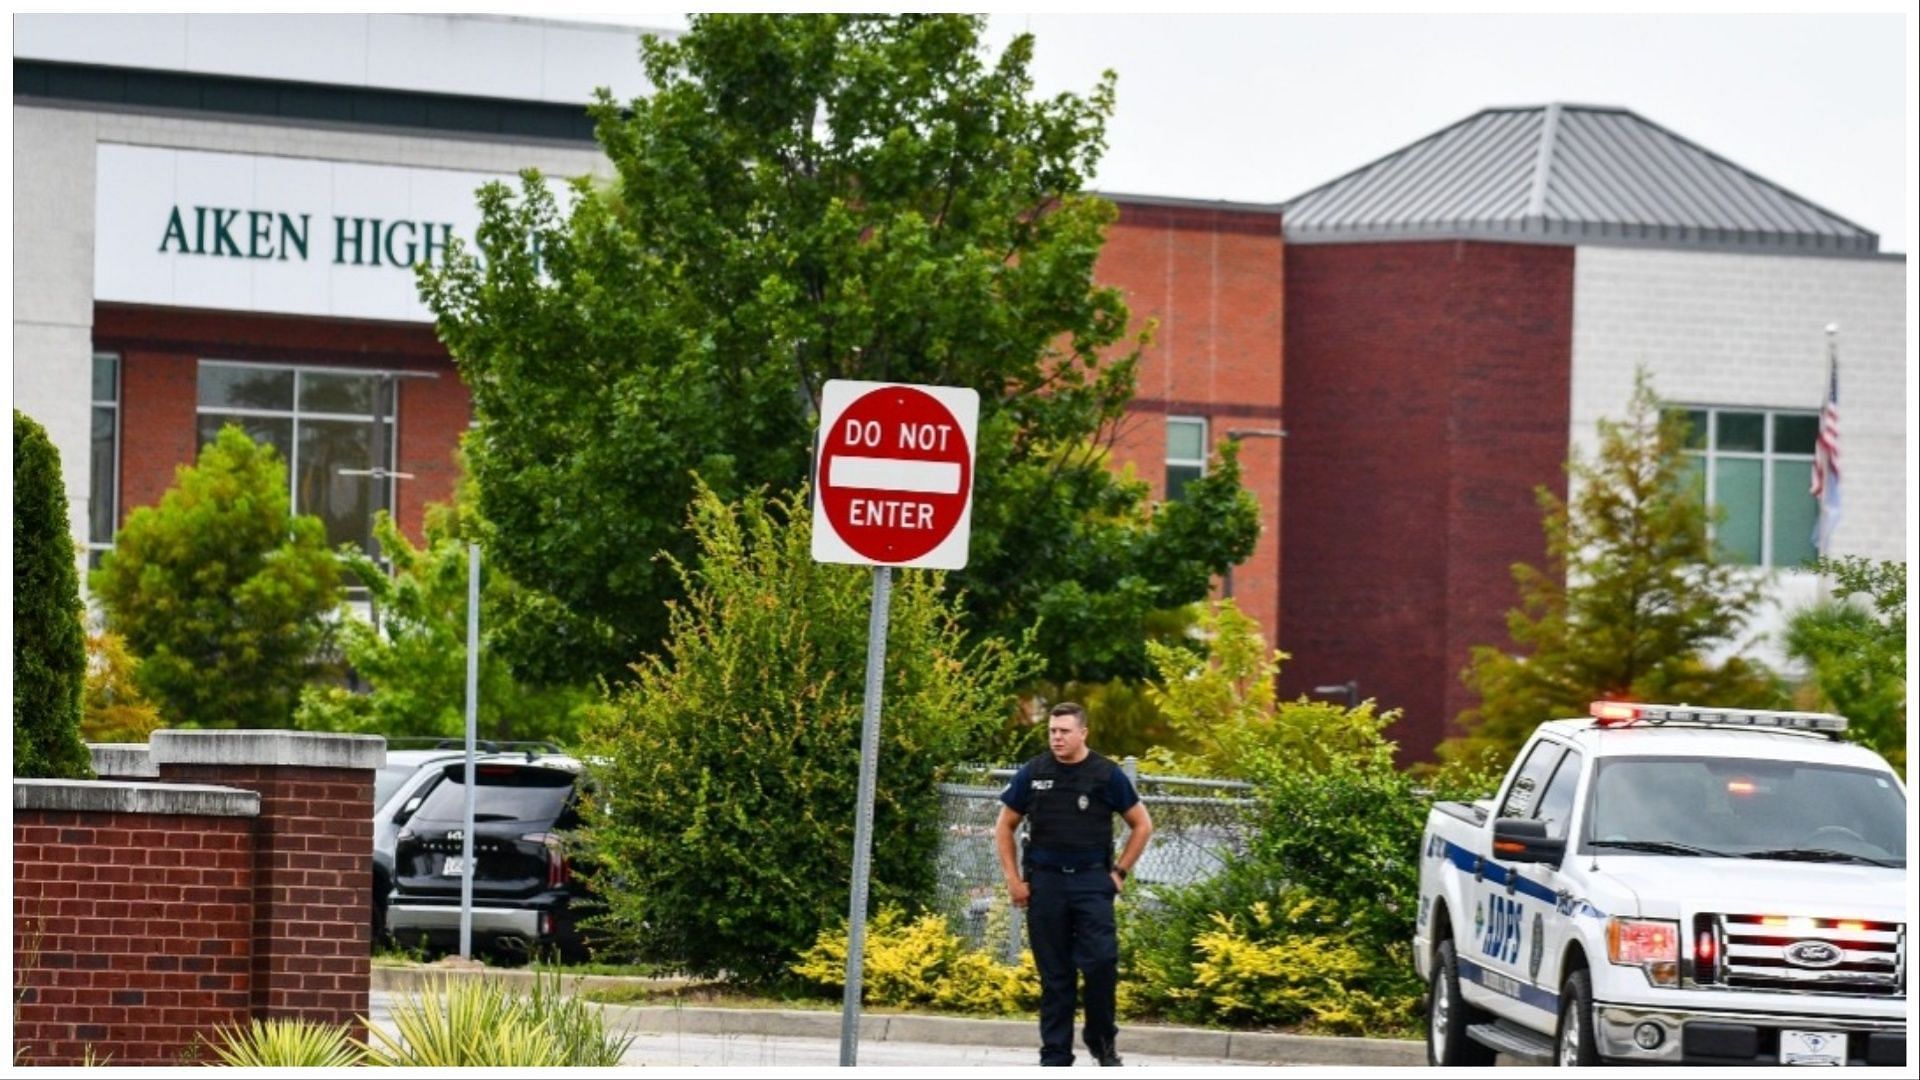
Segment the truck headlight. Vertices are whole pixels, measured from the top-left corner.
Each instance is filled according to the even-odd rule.
[[[1610,962],[1619,965],[1641,967],[1652,985],[1677,986],[1679,981],[1679,925],[1677,921],[1615,917],[1608,920],[1607,941]]]

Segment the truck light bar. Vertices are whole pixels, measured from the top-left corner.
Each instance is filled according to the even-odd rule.
[[[1609,726],[1681,724],[1777,728],[1837,735],[1847,729],[1847,719],[1831,714],[1767,710],[1707,709],[1681,705],[1664,705],[1609,701],[1596,701],[1591,704],[1590,713],[1599,726]]]

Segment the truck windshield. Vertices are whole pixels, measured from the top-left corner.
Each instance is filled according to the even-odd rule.
[[[1875,863],[1905,866],[1906,801],[1898,785],[1885,773],[1836,765],[1756,759],[1620,757],[1598,762],[1582,839],[1594,849],[1694,851],[1760,859]]]

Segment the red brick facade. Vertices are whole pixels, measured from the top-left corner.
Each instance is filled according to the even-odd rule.
[[[1287,329],[1288,456],[1283,479],[1289,511],[1283,527],[1281,647],[1294,654],[1281,682],[1287,696],[1352,679],[1362,695],[1407,712],[1393,734],[1406,760],[1425,759],[1473,699],[1459,679],[1473,645],[1507,643],[1504,615],[1517,599],[1509,567],[1545,558],[1535,486],[1564,495],[1570,392],[1573,248],[1464,242],[1292,245],[1287,251]]]
[[[397,470],[413,477],[398,482],[395,517],[404,531],[418,543],[426,504],[451,500],[458,475],[454,453],[470,419],[469,395],[430,326],[97,304],[94,334],[95,348],[121,354],[121,522],[132,509],[155,504],[173,482],[175,469],[195,459],[198,360],[214,359],[426,372],[435,377],[399,379]]]
[[[251,1007],[255,1016],[267,1017],[297,1015],[326,1022],[355,1024],[366,1009],[370,970],[370,918],[373,782],[371,770],[225,765],[161,764],[161,781],[222,786],[257,792],[262,799],[255,839],[252,937],[259,945],[252,954]]]
[[[1281,466],[1282,349],[1285,300],[1281,219],[1276,212],[1254,208],[1172,206],[1130,202],[1120,196],[1120,214],[1095,269],[1098,282],[1123,290],[1136,328],[1156,321],[1153,342],[1143,353],[1135,400],[1113,446],[1116,464],[1131,463],[1159,498],[1164,494],[1167,416],[1205,417],[1210,441],[1217,444],[1233,431],[1242,432],[1243,485],[1261,502],[1262,534],[1254,555],[1232,573],[1231,587],[1238,605],[1272,634],[1280,614]]]
[[[81,1063],[88,1052],[118,1066],[180,1064],[196,1032],[211,1037],[217,1025],[246,1024],[249,1014],[253,898],[254,820],[238,817],[62,812],[22,809],[14,815],[14,950],[16,1063],[25,1064]]]
[[[23,1064],[80,1064],[89,1057],[121,1066],[168,1065],[211,1058],[204,1045],[220,1026],[244,1025],[252,1018],[293,1017],[346,1026],[364,1039],[371,978],[368,906],[371,882],[373,772],[385,749],[375,737],[276,732],[161,731],[147,747],[159,781],[14,781],[14,898],[15,1054]],[[121,752],[123,765],[139,756]]]

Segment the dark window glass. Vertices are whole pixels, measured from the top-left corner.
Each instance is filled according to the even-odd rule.
[[[558,817],[572,789],[575,777],[572,773],[553,769],[512,765],[479,764],[477,768],[479,784],[475,792],[475,821],[549,821]],[[457,765],[447,769],[448,778],[434,785],[414,817],[418,820],[457,822],[464,820],[466,791],[463,781],[465,767]]]
[[[1685,410],[1683,414],[1687,422],[1686,436],[1684,445],[1687,449],[1702,450],[1707,447],[1709,429],[1708,424],[1708,413],[1704,410]]]
[[[245,416],[229,416],[202,414],[197,418],[198,445],[203,447],[215,440],[221,428],[229,424],[240,427],[256,443],[273,446],[278,453],[283,464],[289,460],[289,452],[292,445],[292,418]]]
[[[198,375],[198,401],[201,408],[235,408],[286,411],[293,411],[294,373],[291,369],[274,369],[201,363]]]
[[[1759,452],[1764,450],[1765,426],[1766,417],[1764,413],[1722,411],[1718,414],[1717,449],[1724,451]]]
[[[1774,430],[1774,452],[1785,454],[1814,454],[1818,428],[1818,415],[1777,414],[1773,416]]]
[[[116,435],[116,409],[95,406],[92,411],[92,440],[89,488],[89,541],[93,543],[111,543],[116,526],[115,479],[117,460]]]
[[[96,354],[93,358],[92,385],[93,400],[97,402],[117,402],[118,370],[118,357],[111,354]]]
[[[373,511],[386,505],[381,495],[388,482],[363,474],[371,468],[371,422],[302,419],[300,426],[296,502],[299,512],[318,515],[325,524],[330,544],[353,542],[370,551]]]
[[[1542,787],[1563,749],[1560,745],[1547,741],[1542,741],[1535,744],[1522,768],[1516,776],[1501,806],[1498,817],[1527,817],[1541,792]]]
[[[1177,500],[1182,498],[1187,484],[1200,478],[1204,472],[1202,468],[1198,466],[1169,465],[1167,469],[1166,484],[1166,499]]]
[[[1578,752],[1568,750],[1555,770],[1535,808],[1533,816],[1545,822],[1548,836],[1556,838],[1567,836],[1566,829],[1573,805],[1583,758]]]
[[[343,413],[372,416],[374,411],[374,389],[377,382],[376,377],[325,373],[303,372],[300,376],[300,407],[303,412]]]

